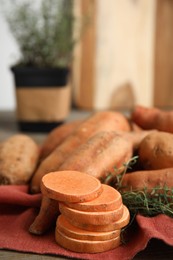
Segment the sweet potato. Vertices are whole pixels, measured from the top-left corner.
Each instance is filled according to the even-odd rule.
[[[71,208],[83,211],[92,211],[96,212],[101,211],[109,211],[114,209],[119,208],[122,203],[122,199],[121,195],[117,190],[112,187],[108,185],[102,184],[102,193],[95,199],[87,202],[79,203],[72,203],[66,202],[66,205],[70,207]]]
[[[113,222],[117,221],[122,217],[123,213],[123,204],[118,208],[110,211],[92,212],[82,211],[74,209],[73,209],[69,207],[63,203],[60,202],[59,205],[59,209],[60,211],[68,220],[73,218],[77,221],[84,224],[100,225],[104,225],[109,224]]]
[[[97,214],[96,218],[104,219],[104,214],[110,221],[112,217],[114,219],[120,218],[123,213],[122,203],[122,199],[120,193],[111,187],[106,185],[101,184],[99,180],[87,174],[74,171],[64,171],[60,172],[53,172],[45,175],[42,179],[42,183],[41,188],[43,195],[43,199],[39,214],[34,221],[30,228],[30,232],[36,234],[43,234],[53,223],[52,219],[57,216],[55,209],[55,204],[57,208],[58,201],[63,201],[68,204],[74,206],[78,204],[77,208],[83,208],[91,210],[94,209],[95,213]],[[87,201],[90,202],[87,206]],[[98,196],[101,198],[97,200]],[[47,196],[50,199],[46,199]],[[91,201],[94,201],[92,205]],[[100,211],[100,213],[97,212]]]
[[[120,229],[109,231],[88,231],[74,226],[62,215],[60,215],[57,219],[56,225],[56,229],[68,236],[75,239],[83,240],[98,241],[98,240],[102,241],[114,238],[119,236],[120,234]]]
[[[152,133],[154,133],[158,131],[156,130],[140,130],[142,131],[138,131],[122,132],[118,131],[120,132],[118,132],[120,136],[126,140],[130,143],[132,144],[133,150],[134,152],[138,150],[140,144],[145,137]]]
[[[40,151],[38,146],[32,138],[26,135],[22,134],[17,134],[10,137],[0,144],[0,184],[24,184],[28,183],[31,178],[32,174],[33,174],[38,162]]]
[[[80,202],[84,201],[88,201],[94,199],[99,196],[103,188],[99,180],[95,178],[84,173],[73,171],[65,171],[61,172],[53,172],[45,175],[42,179],[41,189],[43,195],[41,207],[39,212],[33,223],[30,225],[29,232],[34,234],[41,235],[45,233],[54,223],[56,218],[59,211],[58,205],[58,201]]]
[[[131,131],[138,132],[142,131],[143,129],[138,125],[132,121],[130,122],[131,124]]]
[[[104,225],[96,225],[83,223],[78,221],[77,219],[73,218],[68,219],[71,224],[82,229],[86,229],[85,230],[98,232],[109,231],[117,230],[121,229],[127,225],[129,225],[128,224],[130,220],[130,214],[128,209],[124,204],[123,207],[123,213],[122,217],[118,220],[114,222]]]
[[[78,147],[71,155],[59,168],[59,170],[72,170],[81,171],[93,176],[97,178],[101,181],[104,182],[105,179],[110,172],[114,171],[114,167],[118,168],[122,166],[124,162],[127,162],[132,157],[133,151],[131,143],[127,141],[115,132],[113,131],[108,131],[104,132],[100,132],[92,137],[85,143]],[[119,173],[117,170],[117,174]]]
[[[156,187],[164,187],[165,185],[170,188],[173,188],[173,168],[165,168],[167,169],[151,170],[146,170],[133,172],[128,174],[124,175],[122,182],[122,190],[128,191],[129,190],[142,190],[145,188],[149,189],[147,190],[149,191]]]
[[[99,241],[81,240],[72,238],[64,234],[57,229],[56,230],[55,235],[55,239],[58,244],[67,249],[75,252],[84,253],[97,253],[102,252],[113,249],[119,246],[121,242],[120,237],[121,236],[119,236],[115,238],[103,241]]]
[[[130,131],[130,125],[128,121],[125,116],[118,112],[106,111],[100,111],[102,112],[97,112],[92,115],[79,125],[73,132],[70,136],[65,139],[63,143],[56,148],[45,160],[43,160],[35,173],[32,179],[30,187],[31,193],[36,193],[40,192],[40,185],[42,177],[48,172],[57,171],[62,163],[71,155],[74,150],[82,144],[88,139],[97,133],[101,131],[116,131],[120,130],[125,131]]]
[[[163,110],[156,108],[149,108],[142,106],[138,106],[135,106],[131,114],[131,120],[142,128],[145,129],[156,129],[160,131],[164,131],[166,132],[173,133],[173,111],[169,111]]]
[[[45,196],[43,196],[39,213],[32,224],[31,224],[29,228],[29,232],[36,235],[41,235],[47,231],[54,225],[59,214],[59,209],[58,202],[49,198]]]
[[[168,168],[173,167],[173,134],[165,132],[157,131],[159,132],[154,132],[146,136],[142,141],[139,146],[138,152],[139,156],[139,162],[143,168],[143,169],[150,170]]]
[[[76,171],[61,171],[57,172],[52,172],[47,174],[42,178],[41,187],[42,194],[52,199],[54,199],[58,201],[66,201],[75,203],[89,201],[96,198],[101,194],[102,190],[102,186],[99,180],[85,173],[80,172]]]
[[[83,120],[74,120],[76,121],[69,122],[55,128],[48,134],[41,147],[41,151],[40,160],[42,160],[48,156],[53,150],[65,140],[65,138],[69,136],[74,130],[82,121]]]

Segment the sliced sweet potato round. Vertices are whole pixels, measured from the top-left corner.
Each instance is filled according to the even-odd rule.
[[[111,231],[121,229],[127,225],[129,225],[128,224],[130,220],[130,215],[129,211],[125,205],[123,205],[123,213],[122,217],[118,220],[112,223],[107,224],[103,225],[98,225],[88,224],[80,222],[76,219],[74,218],[68,219],[71,224],[79,228],[84,229],[90,231],[100,232],[101,231]]]
[[[98,241],[82,240],[72,238],[63,234],[60,230],[56,229],[55,234],[55,239],[58,244],[63,247],[67,249],[75,252],[84,253],[95,253],[104,252],[115,248],[119,246],[121,242],[120,240],[120,236],[117,237],[109,240],[102,241]]]
[[[102,186],[100,181],[94,177],[82,172],[74,171],[58,171],[56,172],[51,172],[43,176],[41,184],[41,188],[42,194],[52,199],[59,200],[57,201],[80,202],[89,201],[94,199],[100,195],[102,191]]]
[[[56,224],[56,228],[61,232],[67,236],[73,238],[81,240],[88,240],[92,241],[105,240],[112,239],[119,236],[120,234],[120,230],[116,230],[104,232],[88,231],[74,226],[62,215],[60,215],[57,220]]]
[[[61,213],[62,214],[68,219],[72,218],[81,223],[85,224],[102,225],[109,224],[113,222],[117,221],[122,217],[123,213],[123,205],[122,205],[117,209],[111,211],[97,212],[91,212],[81,211],[74,209],[73,209],[62,203],[59,203],[59,209]]]
[[[119,208],[122,204],[122,197],[120,193],[114,188],[108,185],[104,184],[102,184],[103,190],[101,194],[95,199],[87,202],[79,203],[66,203],[68,207],[75,209],[83,211],[106,211],[110,211]]]

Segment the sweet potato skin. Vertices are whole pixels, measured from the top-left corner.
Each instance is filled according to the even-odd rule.
[[[173,188],[173,168],[165,168],[167,169],[151,170],[146,170],[138,171],[127,174],[124,175],[122,182],[122,189],[120,189],[124,191],[133,190],[143,190],[145,187],[149,191],[156,187],[164,187],[165,185],[170,188]]]
[[[26,135],[22,134],[17,134],[10,137],[3,142],[0,146],[0,184],[24,184],[28,183],[31,178],[32,174],[33,174],[38,162],[40,151],[38,146],[33,139]]]
[[[42,160],[45,158],[59,145],[73,132],[75,128],[79,126],[82,121],[83,120],[74,120],[76,121],[69,122],[55,128],[48,134],[41,147],[41,151],[40,160]]]
[[[61,165],[72,153],[76,149],[82,144],[86,142],[89,138],[93,136],[97,133],[103,131],[114,131],[118,130],[125,131],[130,131],[130,125],[127,119],[120,113],[112,111],[101,111],[95,113],[81,123],[70,136],[65,139],[63,143],[56,148],[46,159],[42,161],[34,175],[31,182],[30,189],[31,193],[36,193],[40,192],[40,185],[42,177],[48,172],[57,171]]]
[[[29,232],[36,235],[41,235],[43,234],[51,228],[54,224],[59,214],[59,209],[58,202],[55,200],[53,200],[45,196],[43,196],[42,199],[40,210],[34,221],[30,226],[29,228]]]
[[[144,168],[142,169],[151,170],[160,169],[173,167],[173,134],[165,132],[157,131],[152,133],[151,133],[144,138],[141,143],[140,143],[138,152],[140,165]]]
[[[160,131],[164,131],[166,132],[173,133],[173,111],[169,110],[170,111],[164,110],[162,110],[155,107],[150,108],[138,105],[136,105],[133,110],[131,114],[131,118],[132,122],[133,122],[139,126],[143,129],[156,129]]]
[[[139,149],[140,144],[145,137],[152,133],[156,132],[158,130],[142,130],[140,131],[121,132],[116,132],[119,134],[127,141],[131,143],[133,147],[133,150],[136,151]]]
[[[59,170],[74,170],[84,172],[97,178],[101,181],[104,182],[105,179],[110,172],[114,171],[114,167],[119,168],[132,157],[133,151],[132,146],[130,142],[128,142],[114,131],[104,131],[98,133],[89,139],[88,138],[87,142],[78,147],[64,163],[60,166]],[[117,170],[117,174],[119,173]],[[123,171],[123,169],[120,170]]]

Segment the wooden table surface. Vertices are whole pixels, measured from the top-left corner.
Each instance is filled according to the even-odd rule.
[[[167,245],[163,242],[161,240],[153,239],[149,241],[149,242],[146,249],[137,254],[133,259],[136,260],[155,260],[153,259],[162,260],[172,260],[173,258],[173,247]],[[1,141],[10,136],[13,134],[18,133],[19,131],[16,121],[15,114],[13,111],[0,111],[0,141]],[[43,255],[17,252],[8,250],[0,250],[0,260],[43,260],[66,259],[71,259],[69,258],[65,258],[60,256],[50,255]],[[72,110],[67,120],[68,121],[72,121],[72,120],[81,118],[82,119],[86,118],[92,112],[86,111],[82,111]],[[46,135],[45,133],[26,133],[29,135],[33,138],[39,143],[41,143],[44,139]]]

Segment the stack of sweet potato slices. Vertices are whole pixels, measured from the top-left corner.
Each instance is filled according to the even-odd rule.
[[[113,249],[119,246],[121,242],[120,237],[121,229],[129,223],[130,215],[128,209],[123,204],[121,194],[116,190],[110,186],[103,184],[96,178],[85,173],[74,171],[63,171],[59,172],[52,172],[45,175],[42,179],[41,189],[44,196],[58,201],[61,214],[57,219],[55,233],[55,241],[61,246],[72,251],[86,253],[95,253],[102,252]]]

